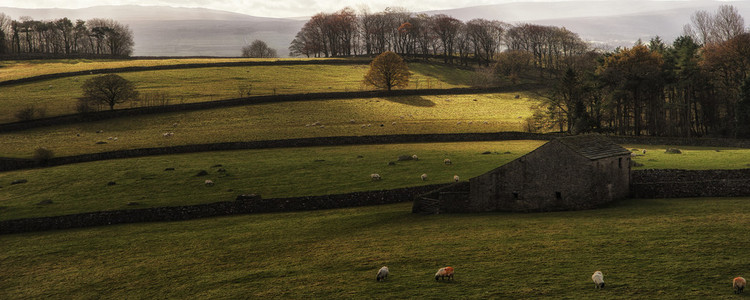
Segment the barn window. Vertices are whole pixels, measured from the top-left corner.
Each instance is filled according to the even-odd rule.
[[[562,199],[561,192],[555,192],[555,195],[557,200],[561,200]]]
[[[618,161],[618,167],[621,168],[622,168],[622,158],[619,158]]]
[[[514,199],[518,199],[519,197],[519,193],[514,191],[513,193],[512,191],[513,197]]]

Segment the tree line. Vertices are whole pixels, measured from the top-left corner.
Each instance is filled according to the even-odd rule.
[[[718,136],[750,139],[750,33],[746,30],[743,18],[732,5],[723,5],[714,13],[699,10],[691,18],[691,23],[686,25],[683,34],[668,45],[657,36],[646,43],[640,41],[630,48],[619,48],[609,52],[596,53],[583,58],[579,64],[572,64],[562,72],[555,73],[550,89],[542,94],[545,101],[529,124],[536,129],[555,127],[561,131],[575,132],[606,131],[626,135],[678,136],[686,137],[701,136]]]
[[[63,18],[52,20],[35,20],[29,17],[21,17],[17,21],[0,12],[0,55],[20,55],[35,54],[55,56],[95,55],[108,56],[128,56],[132,54],[134,45],[132,32],[128,26],[111,19],[96,18],[85,21],[79,19],[74,22],[67,18]]]
[[[289,48],[291,56],[323,57],[361,55],[376,55],[390,50],[407,58],[439,58],[445,62],[477,66],[479,70],[491,70],[493,77],[514,83],[532,78],[545,84],[547,88],[537,93],[543,100],[527,123],[528,131],[553,130],[572,133],[596,131],[626,135],[750,137],[750,37],[742,17],[734,6],[722,5],[714,12],[696,11],[683,29],[683,34],[670,44],[656,36],[646,43],[640,41],[633,46],[606,51],[594,48],[575,33],[561,27],[524,23],[512,25],[497,20],[475,19],[465,22],[446,15],[415,14],[402,9],[389,9],[374,14],[364,10],[357,13],[349,7],[330,14],[320,13],[313,16],[296,35]]]
[[[406,57],[440,57],[447,63],[457,62],[465,65],[472,63],[488,66],[493,62],[497,53],[505,46],[512,50],[524,50],[534,54],[535,63],[538,65],[554,63],[542,59],[555,59],[559,55],[585,52],[587,44],[574,33],[560,27],[523,24],[513,26],[504,22],[478,18],[465,22],[444,14],[432,15],[413,13],[400,8],[388,8],[382,12],[372,13],[365,9],[358,13],[348,7],[333,13],[319,13],[313,16],[296,35],[289,47],[290,56],[322,57],[364,55],[372,56],[388,51],[394,52]]]

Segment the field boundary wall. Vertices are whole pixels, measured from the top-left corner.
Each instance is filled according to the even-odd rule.
[[[241,214],[287,212],[366,206],[388,204],[412,201],[416,196],[441,187],[448,184],[437,184],[388,190],[371,191],[329,195],[265,199],[255,195],[239,195],[235,201],[225,201],[205,204],[106,211],[83,213],[48,217],[30,218],[0,221],[0,234],[7,234],[98,226],[118,224],[150,222],[190,220],[194,219]]]

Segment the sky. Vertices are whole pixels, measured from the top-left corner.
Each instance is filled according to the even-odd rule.
[[[367,7],[372,11],[381,11],[388,7],[402,7],[412,11],[425,11],[514,2],[539,2],[562,1],[566,0],[464,0],[460,1],[452,0],[398,0],[368,1],[356,0],[352,1],[340,0],[196,0],[67,0],[63,1],[57,0],[1,0],[0,6],[23,8],[68,8],[72,9],[103,5],[133,5],[187,7],[196,7],[228,11],[263,17],[294,17],[309,16],[318,12],[333,12],[348,6],[358,10],[363,7]]]

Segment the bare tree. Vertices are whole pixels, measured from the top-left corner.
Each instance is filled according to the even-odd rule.
[[[82,86],[83,94],[82,98],[89,102],[107,104],[112,111],[115,105],[121,103],[137,98],[138,94],[133,83],[116,74],[109,74],[95,77],[86,80]]]
[[[273,58],[278,57],[276,50],[269,47],[264,41],[259,40],[255,40],[249,45],[247,45],[242,48],[242,57],[257,58]]]

